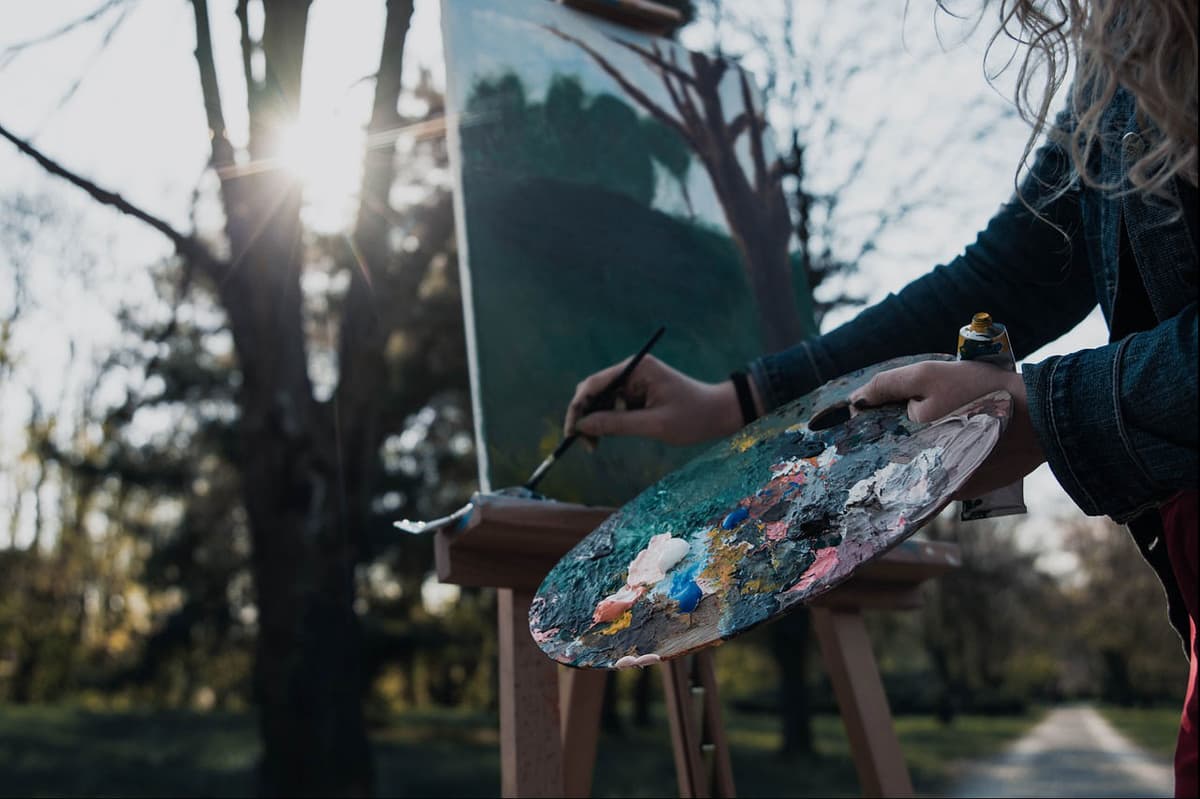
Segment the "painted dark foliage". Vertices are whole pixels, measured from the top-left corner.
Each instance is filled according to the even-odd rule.
[[[662,83],[670,98],[671,109],[658,104],[596,48],[577,37],[550,26],[546,28],[554,35],[577,46],[620,86],[626,96],[652,117],[676,133],[686,142],[709,174],[760,310],[763,340],[768,350],[779,350],[798,342],[803,331],[796,305],[788,254],[793,225],[781,182],[786,168],[781,160],[767,157],[766,122],[746,72],[735,68],[742,108],[731,115],[722,102],[720,87],[731,66],[726,59],[689,51],[686,62],[681,62],[674,47],[657,44],[641,45],[615,37],[611,41],[637,55]],[[753,162],[748,173],[741,163],[737,150],[744,135]]]

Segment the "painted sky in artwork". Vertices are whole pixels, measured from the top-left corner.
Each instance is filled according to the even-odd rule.
[[[628,30],[550,3],[532,4],[523,0],[448,0],[454,12],[444,16],[444,37],[463,44],[453,55],[456,73],[475,77],[496,77],[508,71],[519,75],[530,99],[542,99],[555,73],[575,75],[587,94],[609,93],[622,98],[623,92],[616,82],[598,70],[588,56],[573,44],[548,35],[538,24],[553,24],[591,44],[604,47],[606,36],[630,37]],[[646,94],[663,108],[672,108],[668,93],[636,55],[610,46],[604,54],[624,74],[633,77]],[[687,175],[695,216],[716,228],[724,229],[726,225],[706,173],[695,162]],[[659,209],[679,216],[689,212],[674,180],[658,180],[654,206]],[[725,109],[741,108],[735,74],[731,71],[721,85]],[[450,92],[460,114],[468,92],[465,86],[461,92]],[[747,160],[746,143],[740,142],[739,157]],[[646,114],[633,103],[629,105],[642,116]],[[554,72],[547,69],[547,64],[554,64]]]

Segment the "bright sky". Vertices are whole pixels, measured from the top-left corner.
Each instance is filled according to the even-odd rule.
[[[0,64],[0,122],[67,166],[188,230],[193,192],[204,174],[208,151],[195,59],[192,10],[187,0],[139,0],[114,30],[120,11],[110,12],[94,23]],[[136,222],[96,206],[71,187],[49,177],[5,142],[0,144],[0,195],[46,195],[61,207],[67,223],[31,246],[32,292],[42,305],[37,330],[16,344],[26,354],[21,368],[51,396],[79,390],[80,376],[67,370],[72,345],[85,361],[100,358],[118,330],[112,313],[118,302],[152,292],[145,266],[171,252],[163,238]],[[290,157],[308,184],[306,218],[325,231],[340,229],[350,220],[360,175],[362,131],[369,115],[373,83],[363,78],[376,71],[384,2],[317,0],[311,6],[301,109]],[[845,101],[850,125],[858,108],[866,119],[879,103],[893,105],[893,132],[882,141],[861,181],[865,192],[908,164],[914,142],[930,145],[972,99],[992,92],[982,78],[982,47],[977,39],[924,60],[934,35],[929,15],[910,12],[905,33],[911,43],[910,72],[884,64]],[[910,229],[885,242],[892,257],[875,257],[856,283],[875,300],[960,250],[1011,191],[1011,171],[1026,136],[1023,123],[1013,120],[994,137],[1002,157],[961,159],[940,166],[928,179],[971,187],[966,199],[923,216]],[[233,0],[210,0],[210,15],[226,118],[236,144],[245,140],[246,117]],[[57,0],[52,3],[0,0],[0,49],[48,32],[95,8],[100,0]],[[438,2],[419,0],[406,48],[405,75],[411,84],[422,66],[443,82]],[[1027,482],[1031,537],[1040,537],[1047,516],[1071,512],[1069,502],[1044,467]],[[11,457],[27,399],[0,386],[0,457]],[[1104,343],[1103,324],[1095,314],[1076,331],[1033,357]],[[0,251],[0,314],[11,304],[11,285],[5,273],[17,255]],[[900,37],[899,2],[880,11],[878,30]],[[910,85],[896,87],[888,75],[909,74]],[[83,79],[66,104],[59,102],[81,75]],[[826,5],[800,1],[801,13]],[[112,29],[111,45],[101,50],[100,41]],[[706,37],[702,26],[691,35],[693,43]],[[0,507],[12,500],[0,491]]]

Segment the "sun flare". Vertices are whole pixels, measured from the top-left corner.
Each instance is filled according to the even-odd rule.
[[[280,127],[278,135],[277,154],[279,165],[303,185],[305,196],[305,213],[310,223],[326,232],[342,228],[349,219],[361,172],[362,129],[339,115],[305,115],[298,120]]]

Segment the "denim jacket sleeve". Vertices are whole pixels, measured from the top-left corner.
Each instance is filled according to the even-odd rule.
[[[985,311],[1006,324],[1018,359],[1067,332],[1086,316],[1096,302],[1082,225],[1077,187],[1073,183],[1065,192],[1057,189],[1071,173],[1067,154],[1050,142],[1040,148],[1022,187],[1021,196],[1041,213],[1033,214],[1017,195],[1004,204],[965,252],[859,314],[854,320],[818,338],[806,340],[786,351],[761,357],[750,364],[750,373],[765,407],[769,409],[801,395],[828,380],[852,370],[898,356],[931,352],[954,353],[958,329],[976,312]]]
[[[1059,482],[1086,514],[1109,516],[1124,523],[1142,511],[1197,483],[1198,402],[1197,377],[1197,303],[1193,301],[1176,315],[1146,331],[1133,334],[1106,346],[1050,358],[1023,368],[1031,419],[1051,468]]]
[[[976,311],[987,311],[1007,324],[1018,359],[1071,330],[1096,304],[1099,265],[1089,264],[1077,184],[1063,193],[1055,190],[1070,168],[1067,154],[1051,142],[1042,147],[1022,187],[1022,195],[1041,215],[1032,214],[1016,196],[1005,204],[962,255],[915,281],[830,333],[752,362],[750,370],[765,406],[772,407],[802,394],[839,374],[896,356],[926,352],[953,352],[956,330]],[[1195,300],[1153,328],[1104,346],[1025,365],[1023,371],[1031,420],[1052,470],[1073,500],[1087,513],[1125,521],[1197,481],[1197,308]]]

